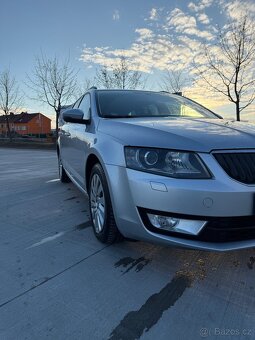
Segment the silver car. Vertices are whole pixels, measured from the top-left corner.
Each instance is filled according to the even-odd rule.
[[[60,178],[62,182],[73,181],[81,191],[88,194],[92,225],[97,238],[104,243],[112,243],[124,237],[149,241],[168,245],[219,251],[255,247],[255,129],[251,124],[228,121],[195,102],[181,96],[160,92],[125,90],[99,90],[92,88],[73,105],[61,112],[59,119],[58,153]]]

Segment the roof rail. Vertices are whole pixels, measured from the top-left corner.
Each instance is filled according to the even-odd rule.
[[[177,95],[182,96],[182,92],[174,92],[170,94],[173,94]],[[158,92],[164,93],[168,93],[169,94],[171,93],[168,91],[162,90]]]

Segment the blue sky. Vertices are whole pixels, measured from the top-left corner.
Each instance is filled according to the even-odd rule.
[[[240,4],[247,3],[252,12],[255,13],[255,5],[254,0],[245,1],[237,0],[230,1],[224,0],[194,0],[190,1],[182,0],[176,1],[156,0],[127,0],[90,1],[78,0],[43,0],[9,0],[1,3],[1,13],[0,28],[1,32],[0,71],[8,67],[28,96],[30,91],[24,86],[27,74],[31,75],[35,56],[42,52],[47,56],[56,56],[63,60],[69,57],[71,63],[74,68],[79,69],[79,80],[93,77],[97,66],[110,64],[122,51],[134,64],[148,75],[148,81],[147,86],[152,89],[159,89],[159,78],[164,71],[169,53],[173,53],[173,65],[182,65],[186,67],[189,62],[189,57],[185,51],[195,49],[202,40],[211,41],[217,24],[221,26],[238,11]],[[42,111],[51,117],[52,111],[48,108],[25,97],[25,108],[31,111]],[[227,115],[234,113],[234,107],[229,105],[223,100],[219,103],[217,98],[218,108]],[[171,49],[166,48],[166,39],[171,39]],[[150,53],[153,49],[158,51],[155,60],[155,54]],[[179,46],[185,43],[185,49]],[[144,68],[140,68],[142,63]],[[211,107],[216,107],[213,103]]]

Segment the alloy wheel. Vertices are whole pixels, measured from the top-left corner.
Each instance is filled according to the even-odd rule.
[[[103,186],[100,178],[98,174],[94,174],[91,180],[90,191],[90,206],[93,223],[96,233],[100,233],[103,229],[104,224],[105,220],[105,196]]]

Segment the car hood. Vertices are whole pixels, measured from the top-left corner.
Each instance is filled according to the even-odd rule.
[[[201,119],[173,118],[146,118],[100,119],[98,131],[111,136],[118,140],[125,145],[179,149],[182,150],[191,150],[201,152],[208,152],[219,149],[246,149],[255,148],[255,125],[242,122],[238,122],[220,119]]]

